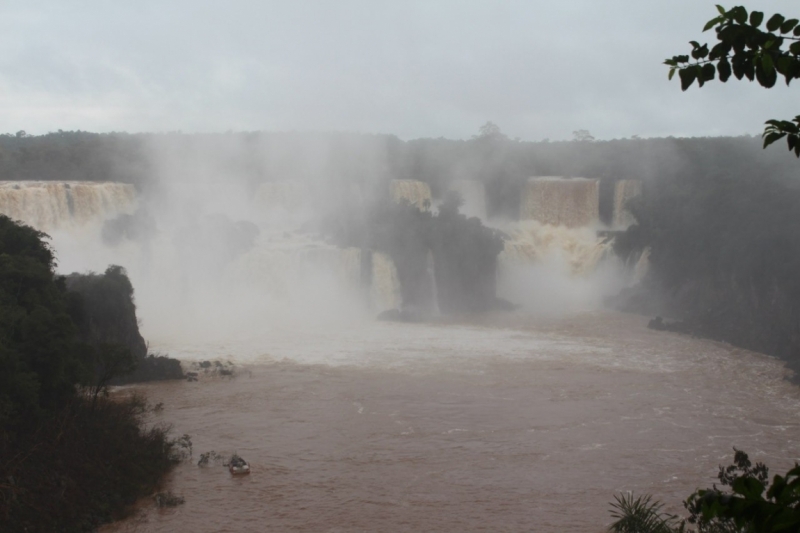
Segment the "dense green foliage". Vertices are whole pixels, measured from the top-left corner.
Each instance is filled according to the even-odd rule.
[[[30,136],[22,132],[12,135],[0,135],[0,179],[32,180],[118,181],[130,183],[144,183],[153,173],[153,167],[147,155],[146,137],[121,133],[97,134],[86,132],[59,132],[39,136]]]
[[[761,173],[750,179],[714,172],[703,179],[687,176],[652,182],[634,207],[639,222],[616,241],[616,248],[622,257],[629,257],[649,246],[651,270],[642,287],[633,290],[621,307],[626,310],[665,315],[680,321],[673,329],[730,342],[747,348],[785,358],[796,369],[800,368],[800,281],[797,276],[800,258],[800,180],[786,181]]]
[[[651,496],[647,495],[634,498],[633,494],[628,493],[614,496],[616,501],[612,503],[611,515],[615,520],[609,528],[612,533],[671,533],[681,526],[677,518],[662,511],[663,504],[652,500]]]
[[[111,400],[101,397],[95,403],[83,397],[73,397],[29,430],[3,436],[0,447],[0,529],[5,533],[30,531],[93,532],[99,524],[124,516],[128,507],[141,497],[152,493],[158,486],[166,472],[177,462],[176,445],[164,427],[145,428],[142,418],[145,414],[143,401],[137,399]]]
[[[617,241],[616,248],[626,258],[650,246],[652,271],[643,290],[634,290],[617,301],[623,309],[672,315],[680,321],[660,327],[706,336],[785,358],[796,370],[800,370],[800,284],[795,273],[800,265],[800,210],[800,182],[797,171],[781,175],[768,167],[755,167],[747,174],[731,169],[710,169],[703,175],[690,174],[654,180],[634,208],[639,223]],[[800,27],[797,19],[787,19],[778,13],[770,17],[762,30],[765,14],[738,6],[728,10],[718,6],[719,15],[706,24],[704,31],[714,28],[719,42],[711,48],[692,40],[692,55],[675,56],[664,63],[670,66],[670,78],[678,71],[684,91],[696,80],[700,86],[718,76],[725,83],[732,73],[739,79],[746,77],[770,89],[781,74],[787,83],[800,76]],[[800,158],[800,115],[793,122],[770,120],[764,134],[764,147],[786,136],[789,148]]]
[[[0,325],[0,424],[5,426],[29,420],[37,420],[43,413],[56,408],[73,395],[75,384],[87,379],[88,371],[69,312],[71,301],[63,281],[53,275],[55,260],[52,252],[44,241],[44,235],[31,228],[17,225],[5,216],[0,216]]]
[[[81,312],[76,318],[81,338],[86,342],[94,346],[105,344],[118,344],[129,348],[135,357],[142,358],[146,355],[147,347],[138,329],[133,298],[133,287],[124,269],[119,266],[111,265],[102,276],[94,273],[69,275],[66,279],[66,287],[82,297]]]
[[[137,400],[112,401],[98,395],[111,378],[132,368],[133,358],[126,339],[136,328],[130,283],[120,267],[113,267],[103,276],[73,277],[71,284],[80,286],[81,294],[68,291],[65,279],[54,275],[55,260],[43,234],[0,215],[0,481],[0,529],[4,531],[86,531],[122,512],[125,506],[154,488],[174,460],[169,456],[173,445],[163,428],[145,429],[141,421],[142,403]],[[133,317],[133,324],[120,324],[119,317]]]
[[[497,307],[496,288],[496,276],[497,258],[504,246],[502,237],[498,232],[484,226],[478,218],[469,218],[459,213],[460,197],[452,192],[440,206],[431,233],[439,309],[446,314],[458,314],[468,312],[482,312]]]
[[[696,524],[700,531],[725,531],[766,532],[783,531],[792,532],[800,530],[800,468],[796,465],[784,476],[776,475],[770,485],[768,468],[762,463],[752,464],[747,454],[740,450],[736,450],[733,464],[720,469],[718,476],[721,486],[730,488],[730,491],[720,490],[716,485],[711,489],[697,490],[683,503],[690,514],[687,520],[690,524]]]
[[[665,533],[691,531],[692,526],[699,533],[795,533],[800,531],[800,466],[796,464],[785,476],[775,475],[770,483],[768,467],[761,463],[752,464],[747,454],[736,449],[733,464],[724,467],[720,466],[718,478],[721,485],[695,491],[683,503],[690,515],[683,520],[661,512],[662,503],[652,501],[650,496],[634,498],[630,494],[616,497],[616,502],[612,504],[611,514],[615,520],[608,530],[615,533]]]
[[[86,353],[91,362],[92,375],[91,386],[96,394],[103,391],[107,385],[124,383],[183,378],[183,373],[179,361],[165,356],[148,355],[147,346],[139,331],[132,285],[124,269],[113,264],[102,274],[89,273],[79,274],[75,273],[66,277],[66,285],[72,297],[78,304],[72,315],[78,330],[80,340],[87,345]]]
[[[717,5],[719,15],[707,22],[703,30],[715,29],[718,43],[709,49],[708,45],[692,41],[691,60],[689,55],[678,55],[664,61],[670,67],[669,79],[678,71],[683,91],[687,90],[696,80],[700,87],[718,76],[720,81],[725,82],[733,75],[740,80],[745,77],[751,81],[755,80],[765,88],[773,88],[780,74],[788,86],[793,79],[800,78],[800,20],[786,17],[777,13],[768,18],[762,30],[765,14],[757,10],[749,13],[744,6],[737,6],[729,10]],[[800,114],[792,120],[768,120],[764,135],[764,147],[786,136],[788,148],[800,158]]]

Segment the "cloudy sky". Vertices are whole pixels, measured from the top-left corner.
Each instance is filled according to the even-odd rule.
[[[701,0],[417,0],[219,0],[139,0],[135,2],[0,0],[0,132],[44,133],[60,129],[98,131],[158,131],[297,130],[393,133],[404,139],[427,137],[470,138],[487,119],[499,124],[506,134],[526,140],[569,139],[575,129],[587,129],[599,139],[639,136],[693,136],[759,133],[766,118],[790,118],[799,113],[800,85],[768,89],[746,82],[715,83],[681,93],[677,78],[668,83],[663,58],[689,51],[688,40],[710,40],[714,35],[700,33],[705,22],[716,15],[714,3]],[[748,1],[747,8],[800,16],[800,5],[791,0]]]

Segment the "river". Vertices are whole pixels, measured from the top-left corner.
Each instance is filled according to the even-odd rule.
[[[175,435],[191,434],[195,456],[175,469],[164,486],[187,500],[177,508],[160,510],[148,499],[131,519],[103,528],[104,533],[139,532],[423,532],[509,531],[602,532],[610,522],[609,503],[619,492],[650,493],[680,514],[682,500],[697,488],[712,485],[719,465],[731,462],[735,445],[780,474],[800,458],[800,389],[784,380],[786,372],[777,360],[719,343],[647,329],[645,317],[602,311],[549,319],[513,313],[466,323],[402,324],[371,322],[310,331],[264,330],[230,345],[157,346],[186,360],[231,359],[238,365],[235,377],[204,375],[196,382],[152,383],[117,392],[143,391],[151,404],[163,403],[163,411],[150,415],[151,422],[172,424]],[[253,465],[250,476],[232,477],[222,465],[196,466],[200,454],[211,450],[224,454],[239,453]]]

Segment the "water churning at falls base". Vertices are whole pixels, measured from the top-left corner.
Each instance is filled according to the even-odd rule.
[[[165,487],[186,498],[186,504],[173,510],[158,510],[146,502],[139,515],[108,528],[102,533],[156,533],[186,530],[202,532],[375,531],[521,531],[601,533],[609,523],[608,504],[618,492],[650,493],[667,503],[667,512],[683,513],[680,501],[696,488],[716,482],[717,465],[729,463],[734,445],[778,472],[793,465],[800,440],[800,393],[782,378],[785,371],[776,360],[712,342],[646,329],[646,317],[600,312],[545,320],[519,314],[492,315],[470,323],[430,325],[375,322],[362,329],[266,339],[256,366],[240,366],[234,378],[200,375],[200,381],[139,386],[152,403],[163,402],[164,408],[152,421],[173,424],[177,434],[191,433],[196,458],[178,467]],[[222,454],[239,453],[249,460],[253,472],[246,479],[234,478],[220,465],[197,467],[197,455],[213,450]]]

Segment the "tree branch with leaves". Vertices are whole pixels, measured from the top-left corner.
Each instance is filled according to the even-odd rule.
[[[717,4],[718,16],[708,21],[703,29],[704,33],[712,28],[716,31],[717,43],[709,49],[709,45],[691,41],[692,51],[686,55],[677,55],[663,62],[669,66],[669,80],[677,72],[681,81],[681,88],[685,91],[696,81],[699,87],[717,78],[724,83],[733,75],[740,81],[745,77],[751,81],[756,81],[765,88],[773,87],[781,75],[788,86],[793,79],[800,78],[800,20],[794,18],[788,19],[780,14],[773,14],[762,28],[765,17],[764,12],[756,11],[749,12],[741,5],[728,10]],[[789,150],[800,158],[800,114],[791,120],[768,120],[763,134],[764,148],[786,136]]]

